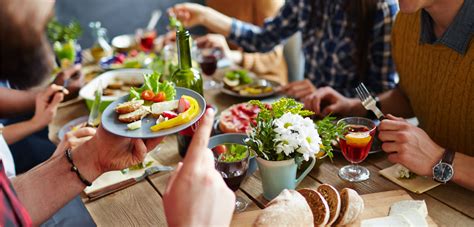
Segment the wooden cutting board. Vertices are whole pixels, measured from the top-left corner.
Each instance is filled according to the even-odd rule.
[[[402,190],[396,190],[392,191],[361,195],[364,200],[365,209],[361,216],[359,221],[349,226],[360,226],[360,220],[362,220],[379,217],[383,217],[388,215],[389,209],[392,204],[399,201],[408,200],[414,200],[406,191]],[[235,214],[232,220],[231,225],[232,227],[243,226],[251,226],[258,215],[260,214],[261,210],[252,211]],[[427,219],[428,225],[432,227],[438,226],[428,215]]]

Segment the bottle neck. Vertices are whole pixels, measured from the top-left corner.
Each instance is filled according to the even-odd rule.
[[[181,31],[177,30],[176,33],[176,38],[178,53],[179,68],[182,69],[188,69],[192,68],[191,57],[190,44],[189,40],[190,34],[189,36],[189,31],[185,30],[181,30]]]

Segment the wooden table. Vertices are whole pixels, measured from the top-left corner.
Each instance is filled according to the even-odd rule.
[[[166,222],[163,209],[162,196],[164,192],[169,175],[169,173],[158,173],[135,185],[102,198],[91,202],[85,201],[86,206],[98,226],[165,226]],[[345,187],[350,187],[362,194],[404,189],[379,175],[378,171],[391,165],[386,159],[385,153],[371,155],[361,164],[370,170],[371,176],[369,180],[359,183],[351,183],[340,179],[337,175],[339,168],[347,164],[341,155],[336,155],[332,164],[329,160],[320,161],[297,188],[314,188],[323,183],[331,184],[340,190]],[[428,206],[429,214],[436,223],[441,226],[474,226],[474,193],[451,183],[440,186],[423,194],[408,193],[415,199],[425,200]],[[249,202],[248,211],[264,208],[267,201],[263,198],[260,177],[258,171],[243,182],[237,193]],[[176,165],[181,159],[178,153],[175,136],[170,136],[164,140],[157,160],[164,165]],[[221,110],[232,104],[246,101],[218,93],[218,91],[206,91],[205,97],[208,102],[216,105]],[[76,108],[85,108],[84,105],[78,104]]]

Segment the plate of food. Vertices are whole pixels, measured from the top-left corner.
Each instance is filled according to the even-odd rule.
[[[120,69],[125,68],[144,68],[150,64],[155,56],[155,54],[147,54],[143,52],[139,52],[136,50],[130,50],[132,51],[121,53],[117,53],[114,55],[109,57],[105,57],[101,58],[99,62],[99,66],[104,70]]]
[[[138,88],[132,88],[129,94],[119,98],[107,107],[102,115],[102,124],[105,129],[111,133],[121,136],[131,138],[152,138],[161,137],[179,132],[191,126],[199,120],[204,113],[206,105],[205,99],[199,94],[189,89],[178,87],[174,87],[172,83],[167,81],[159,82],[159,73],[144,74],[144,83],[142,87]]]
[[[259,78],[252,73],[244,69],[238,69],[226,72],[222,80],[224,85],[221,90],[224,93],[232,96],[246,98],[262,98],[271,96],[276,94],[278,89],[281,85],[280,83],[271,80]]]
[[[256,106],[250,104],[246,102],[245,103],[235,104],[226,109],[222,111],[218,118],[217,117],[214,126],[214,134],[231,133],[247,133],[251,128],[252,124],[255,124],[258,113],[261,110]]]

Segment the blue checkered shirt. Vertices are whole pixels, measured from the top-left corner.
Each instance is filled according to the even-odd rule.
[[[348,16],[343,6],[344,0],[328,0],[324,5],[324,10],[315,9],[323,14],[323,23],[310,23],[311,18],[311,0],[288,0],[274,18],[268,18],[262,28],[233,19],[231,32],[228,38],[235,42],[249,52],[264,52],[269,51],[295,33],[301,31],[303,39],[302,46],[305,58],[305,77],[311,80],[316,87],[330,86],[346,96],[355,97],[355,88],[360,82],[357,72],[357,66],[353,59],[356,46],[354,41],[355,35],[349,25]],[[368,74],[364,82],[373,93],[380,93],[396,86],[398,79],[391,56],[390,37],[392,26],[398,7],[396,0],[379,0],[369,43],[369,63]]]

